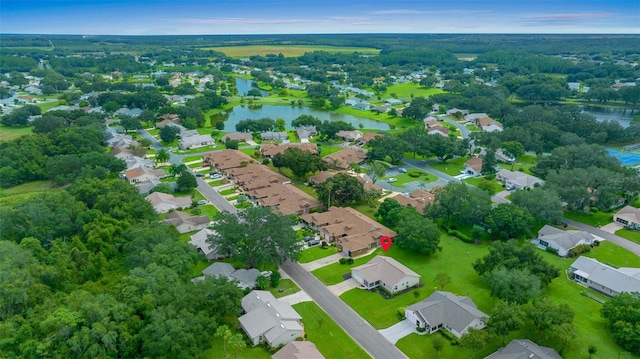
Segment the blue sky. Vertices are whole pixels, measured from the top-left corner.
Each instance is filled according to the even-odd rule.
[[[640,0],[460,0],[340,0],[118,0],[0,0],[0,33],[65,34],[97,35],[104,34],[133,35],[234,34],[343,33],[604,33],[608,34],[623,33],[640,34]]]

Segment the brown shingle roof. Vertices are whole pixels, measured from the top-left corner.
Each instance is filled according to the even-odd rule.
[[[423,213],[425,207],[429,204],[434,203],[435,197],[433,193],[417,189],[410,193],[409,197],[399,194],[391,198],[393,199],[403,206],[410,206],[415,208],[418,212]]]
[[[332,177],[338,173],[342,173],[340,172],[336,172],[322,171],[316,175],[308,177],[308,181],[313,184],[316,185],[323,183],[327,180]]]
[[[214,166],[220,170],[225,171],[229,169],[234,168],[242,167],[255,162],[255,160],[248,155],[238,150],[225,149],[220,151],[206,152],[203,156],[204,161],[209,163]]]
[[[273,183],[266,187],[258,189],[248,192],[248,195],[264,207],[273,208],[284,214],[301,214],[309,212],[311,209],[323,207],[319,201],[292,185],[288,184]]]
[[[473,157],[471,158],[465,162],[465,164],[472,168],[475,172],[481,171],[482,167],[483,161],[481,158],[477,157]]]
[[[348,169],[350,163],[361,163],[365,161],[368,155],[363,151],[356,150],[351,148],[347,148],[331,154],[322,158],[330,166],[334,166],[335,163],[335,169]]]
[[[384,235],[392,237],[396,236],[395,232],[352,208],[348,207],[331,207],[328,212],[306,214],[300,217],[307,223],[314,224],[324,234],[330,239],[336,239],[348,236],[351,241],[358,242],[368,241],[366,242],[376,241],[379,237]]]
[[[297,148],[301,150],[309,152],[313,154],[318,154],[317,145],[314,143],[289,143],[280,145],[274,144],[266,144],[260,147],[260,151],[264,157],[271,157],[275,155],[280,153],[284,153],[286,149],[291,148]]]

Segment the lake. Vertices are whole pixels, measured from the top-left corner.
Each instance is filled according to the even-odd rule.
[[[255,88],[259,90],[263,97],[264,96],[269,96],[269,92],[258,88],[254,81],[242,78],[236,77],[235,83],[238,91],[238,95],[241,96],[246,96],[246,95],[250,90]]]
[[[258,119],[267,117],[275,120],[279,118],[285,119],[287,131],[294,129],[291,125],[292,121],[301,115],[310,115],[316,117],[322,121],[343,121],[352,124],[357,130],[361,122],[365,129],[385,130],[389,130],[390,126],[386,123],[345,114],[328,111],[311,109],[307,107],[267,105],[246,104],[237,106],[233,108],[215,115],[211,116],[212,123],[219,121],[224,121],[225,126],[224,131],[231,132],[235,131],[235,126],[239,121],[247,119]]]
[[[625,128],[629,126],[631,122],[634,115],[640,113],[640,111],[636,110],[629,109],[609,108],[594,106],[582,106],[582,112],[588,114],[595,116],[597,121],[616,121],[620,123]]]

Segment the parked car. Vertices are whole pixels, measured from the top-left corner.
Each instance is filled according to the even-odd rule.
[[[305,242],[308,242],[315,239],[315,237],[313,236],[306,236],[304,239]]]
[[[398,168],[399,172],[403,173],[407,173],[407,170],[404,168],[399,168],[399,170]]]
[[[259,274],[261,274],[261,276],[266,277],[270,277],[272,273],[272,271],[263,271]]]
[[[197,204],[199,205],[203,205],[207,203],[207,201],[205,200],[201,200],[197,201]]]
[[[309,247],[318,245],[320,244],[320,240],[314,239],[309,241],[308,240],[307,244]]]
[[[387,179],[388,184],[389,183],[392,183],[397,181],[397,179],[392,177],[392,178]]]
[[[217,173],[210,176],[213,179],[217,179],[222,178],[222,175]]]
[[[205,175],[201,173],[196,173],[195,176],[198,177],[204,177]]]

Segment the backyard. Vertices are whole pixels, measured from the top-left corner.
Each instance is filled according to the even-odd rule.
[[[301,263],[307,263],[338,253],[336,247],[330,246],[323,247],[319,246],[312,247],[301,251],[301,255],[297,262]]]
[[[429,166],[437,170],[452,176],[460,175],[464,169],[464,164],[468,159],[465,157],[457,157],[459,158],[451,159],[444,163],[439,161],[429,163]]]

